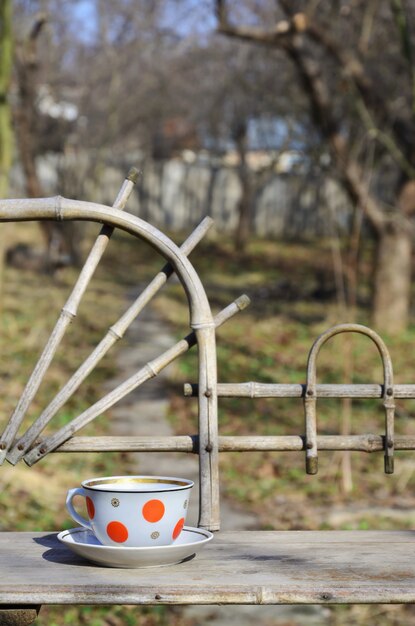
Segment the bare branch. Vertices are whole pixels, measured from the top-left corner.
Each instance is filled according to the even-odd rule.
[[[403,5],[402,0],[391,0],[391,7],[395,22],[399,32],[401,43],[402,53],[407,63],[409,72],[410,73],[412,93],[412,113],[415,117],[415,78],[414,55],[408,18]]]
[[[246,26],[239,26],[231,25],[229,18],[225,0],[216,0],[216,13],[218,20],[218,32],[227,36],[249,41],[268,46],[279,46],[283,47],[288,38],[295,30],[295,26],[293,21],[286,20],[278,21],[274,28],[268,31],[263,29]]]
[[[26,64],[30,67],[31,66],[36,67],[38,63],[37,45],[38,39],[43,29],[47,22],[47,15],[44,13],[39,13],[36,17],[29,34],[25,42],[25,48],[24,53],[26,58],[25,59]]]
[[[41,32],[41,31],[47,22],[47,14],[45,13],[39,13],[36,17],[31,29],[30,32],[29,36],[30,40],[36,40],[39,36]]]
[[[286,0],[279,1],[288,18],[282,22],[289,25],[285,28],[283,36],[278,37],[275,31],[267,31],[230,25],[225,0],[217,0],[216,6],[220,32],[241,39],[246,39],[266,45],[283,48],[294,63],[309,99],[314,122],[328,142],[335,158],[338,170],[349,196],[364,210],[375,229],[380,230],[385,222],[385,217],[380,206],[373,196],[365,183],[361,166],[356,160],[351,158],[345,141],[341,134],[340,121],[334,113],[332,100],[319,63],[308,56],[303,50],[304,42],[303,33],[313,37],[331,52],[337,60],[359,83],[366,94],[371,93],[370,86],[362,65],[353,56],[348,57],[337,45],[334,40],[323,35],[322,31],[310,23],[305,15],[301,13],[293,14],[291,6]]]
[[[339,46],[337,41],[328,34],[326,30],[320,28],[314,23],[310,23],[307,29],[307,34],[326,49],[341,67],[345,75],[352,83],[355,88],[358,112],[365,126],[370,132],[372,137],[378,140],[390,154],[409,178],[414,178],[415,169],[408,160],[398,144],[395,137],[391,133],[381,130],[369,111],[369,107],[374,111],[378,112],[381,119],[389,121],[389,126],[393,126],[385,99],[378,96],[376,89],[357,56],[352,53],[349,49],[345,50]],[[414,83],[414,107],[415,105],[415,81]],[[414,82],[415,80],[415,69],[414,71]]]
[[[415,179],[415,168],[405,156],[391,135],[377,127],[372,117],[363,100],[357,95],[357,102],[356,104],[358,112],[363,122],[369,133],[370,137],[374,139],[384,146],[392,157],[409,179]]]
[[[365,9],[364,15],[362,21],[362,26],[358,46],[359,51],[365,56],[368,52],[370,40],[372,35],[375,14],[378,8],[379,0],[370,0],[367,5]]]
[[[338,64],[341,68],[344,74],[349,80],[353,81],[356,87],[367,106],[374,105],[384,119],[388,119],[390,115],[384,100],[377,95],[375,87],[367,74],[363,65],[358,57],[349,49],[344,49],[338,45],[338,41],[329,35],[326,29],[321,28],[314,22],[309,22],[307,31],[308,36],[324,48]]]
[[[321,68],[317,62],[311,61],[301,49],[301,40],[297,37],[292,39],[292,45],[286,50],[296,66],[310,100],[314,119],[316,124],[325,137],[336,160],[337,168],[347,191],[352,200],[358,204],[366,214],[375,229],[380,230],[385,222],[385,217],[379,204],[371,194],[368,186],[364,181],[363,171],[357,160],[352,158],[347,149],[347,145],[342,135],[339,121],[335,117],[327,88],[322,78]]]
[[[396,126],[396,120],[392,118],[387,105],[387,100],[379,95],[376,88],[357,55],[352,52],[350,48],[342,48],[336,39],[329,34],[329,28],[321,28],[314,22],[309,22],[307,26],[307,35],[324,48],[340,66],[344,74],[352,83],[356,90],[356,94],[360,101],[359,106],[359,113],[367,112],[362,118],[365,125],[391,155],[410,178],[414,178],[414,169],[406,157],[402,148],[407,148],[407,139],[397,133],[391,134],[379,129],[380,123],[391,128]],[[415,115],[415,69],[412,63],[412,51],[411,44],[407,40],[407,25],[405,21],[405,32],[402,36],[405,40],[402,46],[410,68],[412,79],[413,102],[412,107]],[[368,113],[369,108],[374,112],[378,113],[378,122],[376,123],[372,115]],[[392,3],[402,6],[400,0],[391,0]],[[402,17],[399,22],[403,30]],[[370,116],[370,125],[366,123]]]

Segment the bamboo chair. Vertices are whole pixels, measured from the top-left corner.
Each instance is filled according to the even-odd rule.
[[[317,339],[310,351],[305,385],[243,383],[217,384],[215,329],[248,304],[248,298],[244,295],[214,317],[201,281],[187,257],[210,226],[211,220],[205,219],[180,248],[158,230],[123,210],[136,179],[136,171],[130,171],[112,208],[58,197],[32,200],[0,200],[0,222],[54,219],[100,222],[103,226],[17,406],[0,438],[0,464],[7,460],[15,464],[23,458],[31,466],[50,453],[104,451],[182,451],[198,454],[200,482],[199,527],[214,531],[220,529],[218,452],[259,450],[300,451],[306,455],[306,471],[314,475],[318,469],[318,450],[339,450],[384,451],[386,473],[393,472],[393,449],[415,449],[415,437],[394,437],[394,398],[415,398],[415,385],[394,385],[391,360],[384,342],[373,330],[357,325],[341,325],[329,330]],[[415,565],[412,553],[413,531],[221,531],[197,559],[172,567],[135,570],[108,569],[86,565],[57,541],[56,533],[28,532],[0,532],[0,623],[30,624],[42,604],[244,604],[415,603]],[[81,298],[116,227],[150,244],[167,260],[167,264],[109,331],[85,362],[23,435],[18,436],[19,427],[70,321],[75,317]],[[38,442],[44,428],[102,357],[123,334],[129,325],[173,272],[179,277],[188,299],[190,334],[84,412],[65,427]],[[134,389],[143,384],[195,343],[198,351],[198,382],[185,385],[185,395],[197,397],[199,417],[198,434],[154,439],[146,437],[74,437],[77,431]],[[304,401],[305,435],[272,437],[219,437],[217,417],[217,399],[224,396],[251,397],[297,397]],[[316,359],[326,340],[341,332],[358,332],[367,335],[375,344],[383,361],[384,379],[382,384],[350,385],[324,385],[316,383]],[[317,397],[365,397],[382,399],[385,413],[385,435],[317,436]]]

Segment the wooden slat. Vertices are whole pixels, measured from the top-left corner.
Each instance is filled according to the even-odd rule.
[[[218,383],[218,397],[239,397],[262,398],[303,398],[305,394],[306,384],[294,384],[246,382],[244,383]],[[316,384],[317,398],[341,398],[345,397],[356,398],[382,398],[384,393],[382,384]],[[415,398],[415,384],[398,384],[394,386],[394,397],[402,399],[411,399]],[[198,390],[198,385],[186,383],[184,387],[184,392],[185,396],[197,396]]]
[[[415,560],[413,556],[415,533],[411,531],[285,531],[239,532],[220,532],[192,561],[162,568],[126,570],[97,567],[82,560],[58,542],[54,533],[0,533],[0,604],[216,604],[288,604],[415,603]]]
[[[102,437],[73,437],[54,450],[58,453],[81,452],[101,452],[108,451],[131,452],[177,452],[198,453],[199,445],[199,435],[187,436],[178,436],[154,437],[146,436]],[[218,452],[271,451],[305,451],[305,436],[218,436]],[[324,435],[316,437],[319,450],[333,451],[352,450],[350,451],[377,452],[384,450],[384,437],[380,435],[369,434],[348,436],[334,435]],[[415,436],[395,436],[395,450],[415,450]]]

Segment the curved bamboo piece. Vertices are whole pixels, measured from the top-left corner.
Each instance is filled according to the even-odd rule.
[[[385,410],[385,438],[384,447],[385,473],[393,473],[394,469],[393,461],[394,441],[394,412],[395,408],[394,397],[392,362],[386,346],[380,336],[373,330],[365,326],[357,324],[342,324],[333,327],[321,334],[314,343],[309,354],[307,368],[307,377],[304,401],[306,437],[306,470],[308,474],[316,474],[318,470],[317,431],[316,406],[317,398],[316,371],[316,362],[320,349],[329,339],[338,334],[348,332],[354,332],[362,334],[370,338],[375,344],[382,359],[384,380],[383,395],[383,403]]]
[[[198,400],[200,439],[199,459],[200,469],[200,513],[199,526],[213,530],[219,530],[219,492],[217,408],[216,385],[217,381],[215,327],[208,300],[202,284],[195,270],[188,260],[171,240],[157,229],[137,217],[100,204],[71,200],[58,196],[51,198],[8,200],[0,200],[0,221],[67,220],[97,221],[113,228],[117,227],[146,241],[171,262],[184,288],[188,299],[190,314],[190,324],[196,334],[198,345],[200,395]]]
[[[28,452],[36,439],[59,410],[75,392],[86,378],[115,343],[122,338],[128,328],[148,303],[167,281],[174,271],[171,264],[167,263],[126,311],[109,329],[106,334],[92,352],[76,371],[24,434],[14,444],[7,455],[7,460],[14,465]],[[213,224],[212,218],[206,217],[186,240],[180,249],[187,257]]]
[[[29,221],[46,220],[69,221],[75,220],[96,222],[120,229],[144,240],[167,259],[171,262],[185,290],[189,302],[191,326],[193,329],[210,327],[214,326],[209,304],[201,281],[193,267],[176,245],[169,238],[156,228],[139,218],[104,205],[90,202],[67,199],[59,196],[48,198],[0,200],[0,222]]]

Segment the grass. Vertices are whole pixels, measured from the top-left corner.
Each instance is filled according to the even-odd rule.
[[[205,287],[214,313],[244,292],[250,296],[253,304],[218,331],[218,369],[220,382],[305,382],[307,356],[314,339],[332,324],[348,321],[340,316],[334,286],[330,242],[298,244],[258,240],[252,241],[244,254],[236,255],[230,242],[219,237],[202,243],[191,257]],[[396,452],[396,474],[384,476],[382,455],[351,454],[352,491],[345,490],[342,453],[321,452],[318,476],[305,475],[303,453],[231,453],[221,455],[221,490],[238,505],[256,513],[259,527],[269,529],[324,528],[413,528],[415,465],[412,453]],[[120,233],[109,247],[71,327],[29,413],[29,424],[126,307],[126,294],[133,296],[164,264],[147,246],[131,246],[131,238]],[[67,268],[53,278],[7,267],[3,288],[1,386],[1,414],[8,418],[78,273]],[[128,472],[129,460],[123,455],[55,455],[49,455],[33,468],[4,465],[0,473],[0,529],[55,530],[73,526],[62,504],[67,490],[86,477]],[[304,429],[301,399],[220,399],[219,420],[220,434],[302,434]],[[154,609],[70,607],[64,610],[44,607],[38,624],[59,625],[74,623],[102,626],[123,624],[154,626],[182,623],[179,609]],[[179,360],[177,367],[171,370],[171,422],[176,433],[195,433],[197,420],[195,400],[182,398],[182,383],[197,381],[196,351],[191,351]],[[104,383],[117,375],[116,350],[105,358],[51,425],[51,431],[71,419],[104,394]],[[187,303],[181,285],[173,280],[153,303],[179,339],[189,331]],[[382,370],[377,351],[366,338],[357,336],[352,341],[353,382],[381,382]],[[414,373],[411,346],[415,341],[415,325],[398,337],[384,337],[392,356],[396,383],[411,382]],[[318,380],[322,382],[347,382],[343,337],[336,337],[323,347],[318,360]],[[351,433],[384,432],[384,413],[380,400],[353,402]],[[341,400],[318,401],[318,433],[340,433],[343,411]],[[370,267],[368,259],[362,259],[356,321],[370,325],[368,302]],[[374,611],[330,607],[330,625],[367,623]],[[415,402],[397,401],[396,433],[414,433]],[[376,623],[415,623],[411,609],[377,608]],[[109,433],[111,412],[95,420],[92,429],[95,434]],[[38,234],[35,226],[25,224],[12,234],[36,242]],[[97,233],[93,226],[85,242],[85,251]]]

